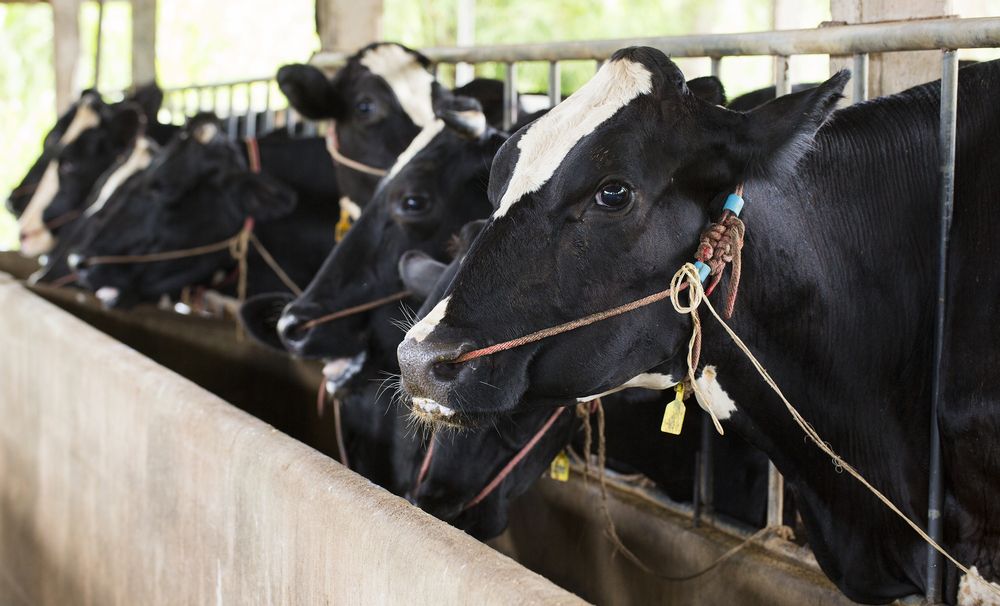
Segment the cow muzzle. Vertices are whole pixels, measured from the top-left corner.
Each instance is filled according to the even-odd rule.
[[[450,344],[446,343],[435,343],[429,340],[420,342],[408,337],[398,346],[397,353],[401,371],[403,390],[409,395],[413,412],[419,419],[432,423],[452,425],[461,425],[461,407],[458,402],[452,402],[453,387],[473,371],[467,364],[454,364],[453,361],[465,352],[474,349],[469,343]]]

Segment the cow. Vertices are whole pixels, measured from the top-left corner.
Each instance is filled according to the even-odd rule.
[[[491,172],[490,197],[497,208],[439,305],[409,331],[398,351],[403,388],[415,403],[415,414],[431,421],[474,426],[523,409],[556,405],[567,398],[604,391],[646,374],[678,381],[686,375],[686,354],[693,324],[664,301],[568,333],[462,363],[454,362],[465,353],[604,310],[665,289],[678,268],[694,257],[700,231],[719,214],[726,195],[742,184],[747,232],[740,294],[731,323],[819,434],[913,520],[926,525],[935,271],[940,180],[937,136],[941,86],[937,82],[833,112],[850,74],[841,71],[816,88],[781,97],[745,114],[714,106],[691,96],[676,65],[654,48],[627,48],[616,53],[588,84],[539,121],[513,136],[499,152]],[[988,196],[1000,186],[995,100],[1000,89],[1000,63],[988,62],[959,70],[958,142],[942,405],[939,412],[946,483],[943,542],[957,558],[994,581],[1000,573],[1000,545],[997,437],[1000,425],[995,347],[1000,331],[986,302],[1000,299],[1000,282],[988,279],[995,239],[989,234],[1000,210]],[[851,599],[875,604],[926,591],[926,545],[908,526],[804,437],[779,400],[714,320],[704,320],[701,361],[695,373],[703,408],[767,453],[792,487],[815,556],[826,575]],[[948,566],[945,585],[948,601],[955,602],[959,574]]]
[[[452,92],[440,85],[430,71],[431,63],[423,54],[397,43],[381,42],[368,45],[358,51],[330,78],[313,65],[292,64],[281,67],[277,74],[278,85],[296,112],[311,120],[330,120],[329,144],[335,159],[336,175],[349,208],[363,208],[373,194],[379,179],[419,132],[435,120],[435,105],[446,102],[453,95],[480,99],[488,116],[495,117],[502,103],[496,92],[502,91],[502,83],[492,80],[478,79]]]
[[[581,420],[574,411],[564,411],[556,415],[548,409],[536,409],[498,418],[496,423],[486,427],[458,432],[440,431],[433,433],[434,451],[408,497],[417,506],[482,540],[496,537],[506,528],[509,502],[526,491],[572,439],[579,448]],[[694,408],[685,417],[679,437],[664,435],[660,429],[665,404],[674,397],[654,390],[632,389],[602,397],[605,414],[608,465],[624,473],[643,473],[676,502],[692,502],[695,479],[695,456],[700,440],[701,410]],[[764,526],[768,462],[765,455],[736,436],[713,436],[713,475],[711,481],[716,495],[714,512],[756,528]],[[425,301],[415,317],[425,317],[445,293],[475,235],[479,232],[486,221],[478,221],[462,229],[460,255],[447,266],[419,251],[409,251],[400,260],[399,272],[406,288]],[[517,456],[524,456],[495,489],[486,494],[485,489]],[[785,504],[786,523],[793,524],[794,508],[791,502]]]
[[[252,232],[294,285],[307,283],[333,244],[337,192],[322,139],[291,140],[281,133],[257,141],[260,174],[249,170],[248,147],[225,138],[214,115],[204,114],[191,119],[184,133],[162,151],[128,191],[94,214],[94,227],[86,229],[70,252],[69,261],[81,284],[95,291],[105,305],[127,307],[143,301],[153,302],[189,286],[217,285],[229,273],[229,293],[238,285],[237,262],[230,248],[155,262],[102,263],[94,257],[145,255],[188,250],[232,239],[246,228],[248,217],[256,222]],[[291,290],[287,282],[254,245],[248,255],[247,294]]]
[[[145,133],[161,138],[169,138],[176,128],[156,123],[156,113],[162,100],[162,92],[154,84],[136,89],[124,102],[107,105],[95,91],[85,91],[77,102],[62,116],[47,136],[42,154],[8,200],[8,206],[18,217],[22,255],[34,257],[47,252],[54,246],[54,234],[80,214],[82,205],[99,177],[131,147],[137,137]]]

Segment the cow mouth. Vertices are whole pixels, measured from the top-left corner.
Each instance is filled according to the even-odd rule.
[[[476,425],[463,414],[430,398],[420,397],[412,397],[410,409],[413,417],[420,422],[433,427],[443,426],[458,429],[465,429]]]
[[[121,295],[121,291],[117,288],[108,286],[104,286],[95,291],[95,296],[101,303],[104,308],[109,309],[115,307],[119,302]]]
[[[349,380],[358,374],[362,369],[367,357],[367,352],[363,351],[355,356],[338,358],[326,361],[322,371],[326,384],[327,393],[334,394],[345,386]]]

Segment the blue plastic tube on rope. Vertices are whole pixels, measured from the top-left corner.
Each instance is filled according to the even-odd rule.
[[[743,209],[745,203],[743,198],[739,194],[731,193],[727,198],[722,211],[730,211],[734,216],[738,217]],[[698,271],[701,283],[704,283],[710,274],[711,268],[701,261],[697,261],[693,264]]]

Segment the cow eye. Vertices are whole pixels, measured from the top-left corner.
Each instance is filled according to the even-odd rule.
[[[426,196],[416,195],[406,195],[400,200],[399,205],[401,212],[408,214],[417,214],[422,213],[428,210],[430,206],[430,201]]]
[[[613,210],[621,209],[628,205],[631,201],[633,197],[633,190],[628,186],[619,182],[613,182],[603,185],[596,195],[595,200],[598,206]]]
[[[356,104],[356,108],[359,113],[364,116],[370,115],[374,113],[376,108],[376,105],[374,101],[368,98],[364,98]]]

